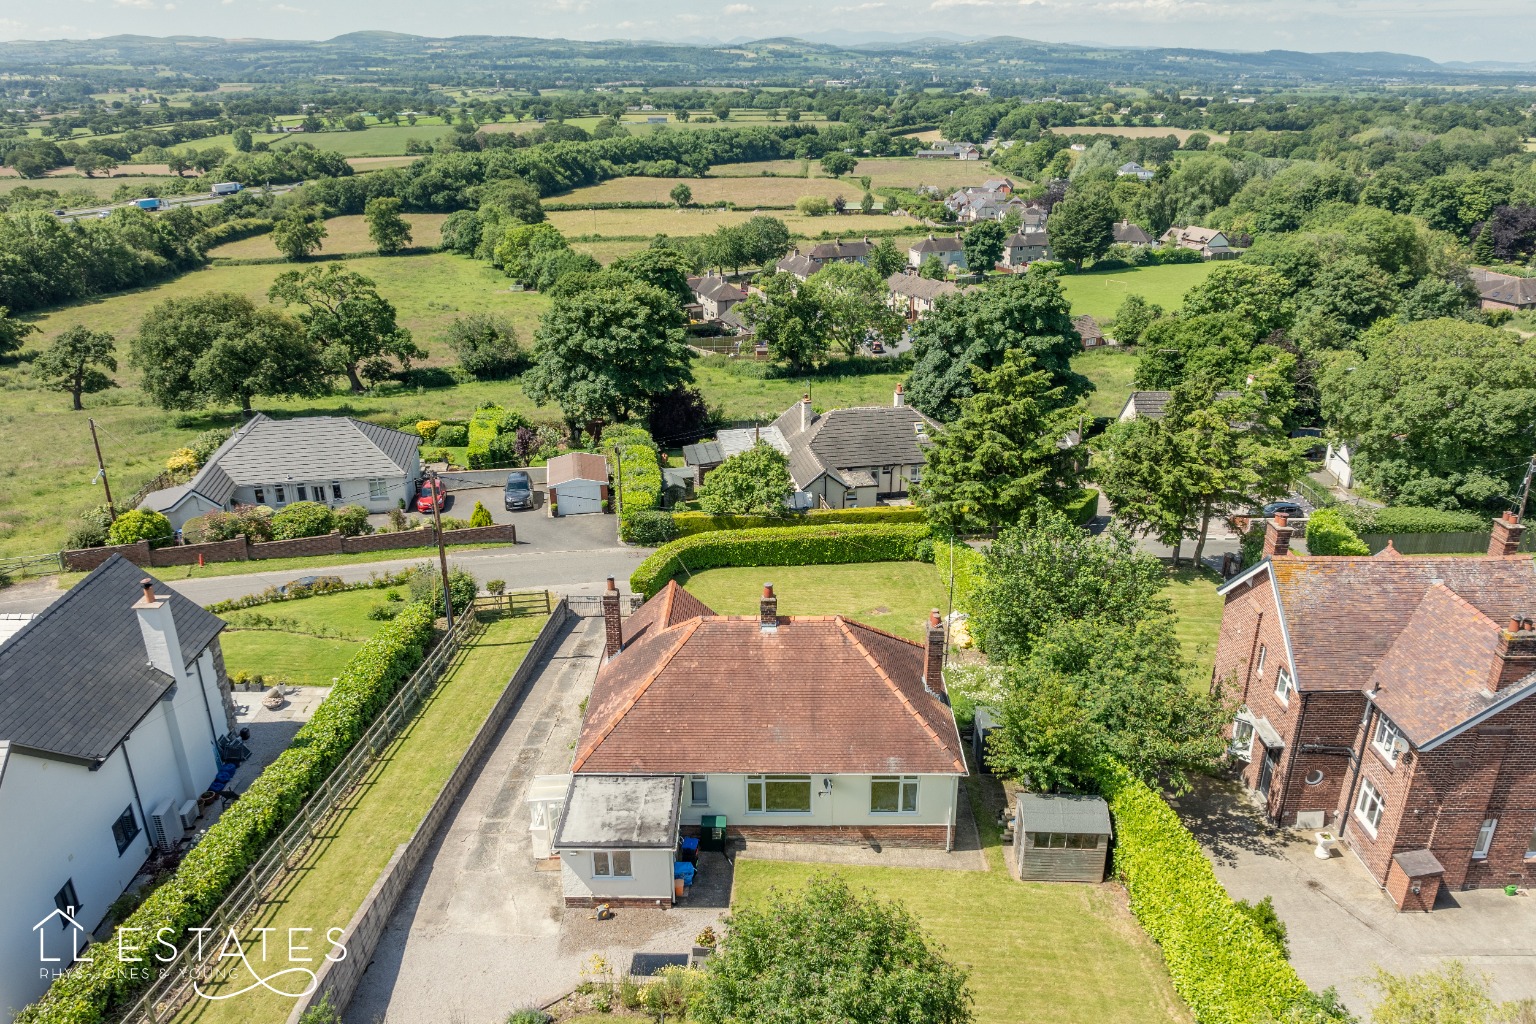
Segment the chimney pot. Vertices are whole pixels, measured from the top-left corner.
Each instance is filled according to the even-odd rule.
[[[1487,554],[1492,557],[1501,557],[1514,555],[1518,553],[1524,532],[1525,526],[1513,512],[1505,512],[1501,517],[1493,521],[1491,534]]]
[[[620,597],[614,577],[608,577],[601,601],[602,612],[604,621],[604,657],[605,661],[613,657],[622,650],[623,645]]]
[[[143,590],[144,600],[151,603],[156,602],[156,597],[153,590],[153,582],[152,578],[146,577],[140,580],[140,584]]]
[[[760,629],[764,632],[776,632],[779,624],[777,606],[777,599],[771,582],[764,582],[760,603]]]
[[[930,611],[926,633],[925,658],[923,681],[926,688],[931,692],[942,695],[946,693],[943,678],[943,669],[946,641],[945,632],[939,610],[935,608]]]
[[[1511,633],[1519,632],[1525,626],[1520,616],[1511,616],[1508,622],[1507,631]]]

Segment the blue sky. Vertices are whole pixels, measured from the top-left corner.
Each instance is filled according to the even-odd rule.
[[[1007,34],[1054,41],[1205,47],[1230,49],[1389,50],[1446,59],[1534,60],[1530,40],[1536,36],[1536,0],[645,0],[502,0],[455,0],[425,5],[416,0],[48,0],[0,0],[0,39],[82,37],[120,33],[183,34],[277,38],[324,38],[359,29],[384,29],[428,35],[505,34],[581,38],[722,39],[839,31],[951,31],[966,35]]]

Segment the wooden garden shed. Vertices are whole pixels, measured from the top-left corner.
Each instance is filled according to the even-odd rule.
[[[1112,829],[1107,803],[1098,796],[1020,793],[1018,797],[1014,837],[1017,869],[1020,880],[1102,882],[1105,876]]]

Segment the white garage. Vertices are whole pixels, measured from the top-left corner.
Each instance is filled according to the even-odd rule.
[[[608,467],[605,457],[590,453],[572,452],[550,459],[547,468],[547,484],[551,514],[557,516],[597,513],[603,512],[608,496]]]

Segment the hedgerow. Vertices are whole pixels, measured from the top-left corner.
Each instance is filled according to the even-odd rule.
[[[602,438],[603,448],[609,455],[620,493],[620,506],[617,510],[620,540],[630,543],[646,543],[645,538],[656,536],[653,517],[640,518],[641,514],[654,512],[660,508],[663,480],[658,449],[653,439],[643,428],[631,425],[623,425],[605,429]]]
[[[1082,526],[1088,524],[1097,513],[1099,493],[1093,489],[1083,489],[1064,502],[1061,507],[1063,512],[1074,524]]]
[[[1354,506],[1339,506],[1338,510],[1345,524],[1358,535],[1377,534],[1486,532],[1491,528],[1491,518],[1472,513],[1411,506],[1372,508]]]
[[[1225,892],[1196,840],[1162,796],[1114,761],[1101,763],[1097,778],[1113,817],[1115,832],[1115,871],[1128,890],[1132,913],[1159,946],[1175,988],[1192,1011],[1197,1024],[1260,1024],[1271,1021],[1323,1024],[1348,1020],[1326,999],[1310,991],[1278,949]]]
[[[1315,510],[1306,521],[1306,545],[1309,554],[1320,556],[1337,556],[1342,555],[1357,556],[1370,555],[1370,548],[1350,528],[1343,516],[1335,507]]]
[[[489,463],[489,454],[491,446],[498,436],[500,422],[505,412],[500,406],[490,405],[476,410],[469,422],[467,434],[467,458],[470,468],[475,469],[486,468]]]
[[[680,512],[671,514],[679,536],[688,536],[713,531],[816,526],[835,524],[911,522],[925,522],[926,516],[922,509],[915,506],[875,506],[864,508],[818,510],[779,518],[764,516],[714,516],[701,512]]]
[[[798,565],[917,560],[931,534],[927,524],[899,523],[808,527],[800,529],[768,528],[704,533],[682,538],[662,546],[639,565],[630,578],[631,589],[649,598],[677,574],[721,567]]]
[[[391,621],[381,627],[348,662],[327,697],[287,747],[244,791],[185,857],[173,877],[155,891],[121,926],[132,936],[182,936],[187,929],[201,925],[354,744],[423,657],[432,635],[435,616],[430,606],[411,602]],[[99,956],[80,963],[56,980],[42,999],[18,1013],[17,1024],[96,1024],[107,1019],[109,1011],[126,1003],[147,983],[143,977],[128,974],[117,956]]]

